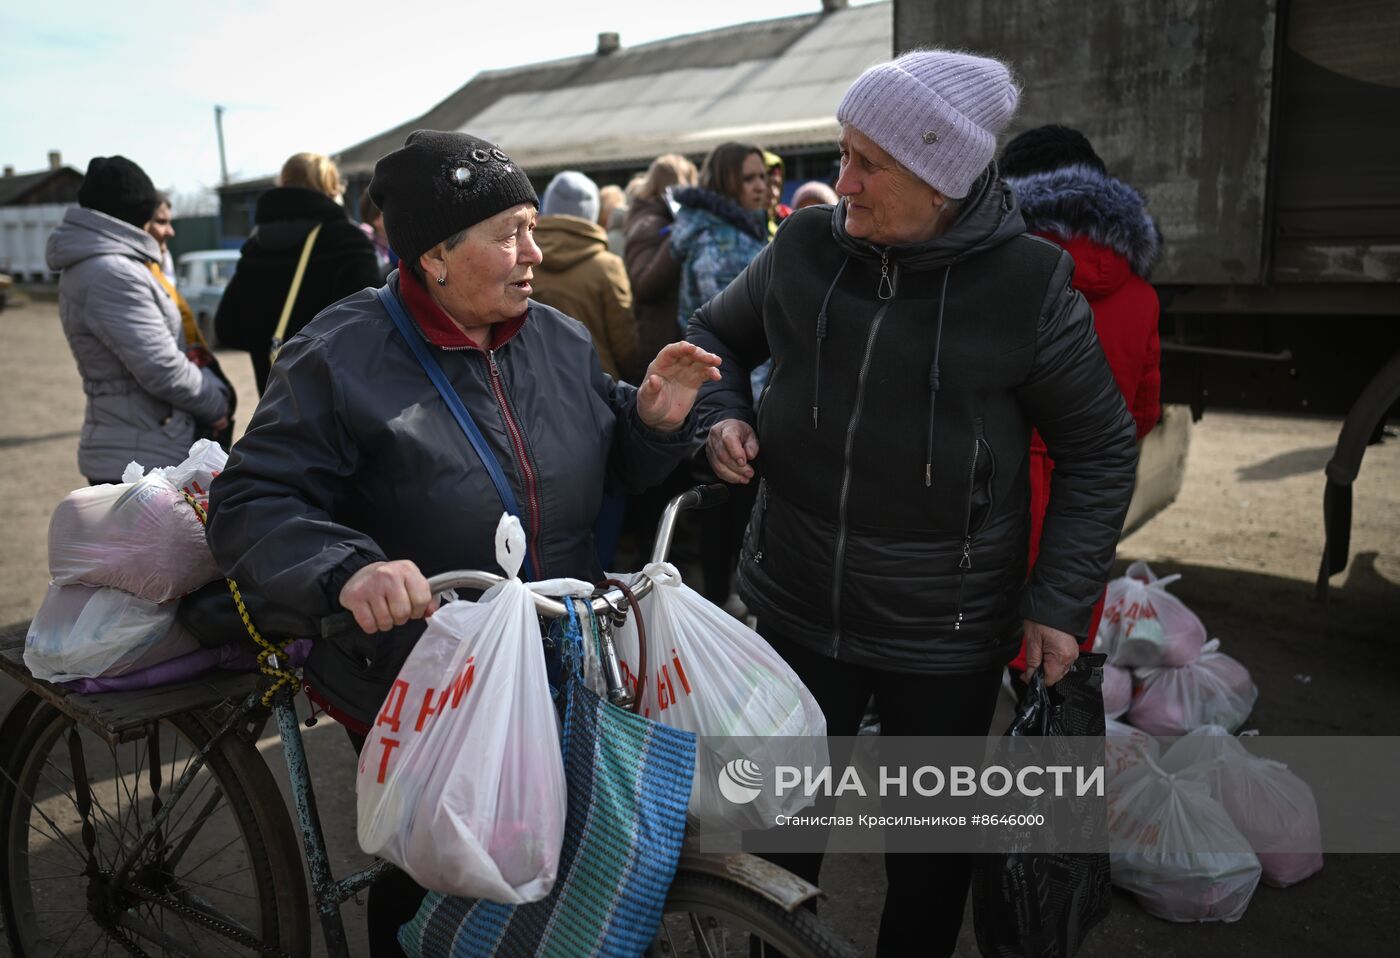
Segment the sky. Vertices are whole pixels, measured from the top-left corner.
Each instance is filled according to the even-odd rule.
[[[5,40],[0,72],[0,161],[23,173],[45,168],[49,150],[60,150],[65,163],[83,171],[92,155],[123,154],[142,166],[158,186],[193,204],[221,178],[213,106],[221,104],[229,179],[275,174],[287,156],[299,151],[333,153],[427,111],[480,71],[591,53],[599,31],[618,31],[623,47],[736,23],[820,11],[821,0],[536,0],[520,3],[471,0],[339,0],[335,3],[276,0],[154,0],[138,6],[94,0],[7,1],[0,5],[0,36]]]

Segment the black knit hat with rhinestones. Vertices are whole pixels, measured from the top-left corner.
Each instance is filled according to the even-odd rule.
[[[454,234],[523,202],[539,207],[539,199],[525,172],[494,144],[463,133],[421,130],[411,133],[402,148],[379,159],[369,189],[370,197],[381,210],[390,247],[405,261],[415,264],[423,253]]]

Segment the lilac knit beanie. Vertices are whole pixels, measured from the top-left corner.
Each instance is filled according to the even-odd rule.
[[[995,155],[997,134],[1005,128],[1016,110],[1019,92],[1006,65],[997,60],[953,51],[919,50],[867,69],[846,92],[836,112],[840,122],[858,129],[934,189],[956,200],[964,197]]]

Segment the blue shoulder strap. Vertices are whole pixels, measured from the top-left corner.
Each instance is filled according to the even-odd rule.
[[[446,375],[425,345],[421,336],[415,329],[396,293],[386,285],[376,290],[376,295],[430,379],[439,392],[488,473],[507,512],[518,519],[526,529],[526,522],[506,476],[483,436]],[[530,569],[534,568],[527,551],[526,560]]]

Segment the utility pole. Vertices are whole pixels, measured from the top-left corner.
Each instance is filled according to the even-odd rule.
[[[222,119],[224,108],[215,104],[214,108],[218,141],[221,172],[221,184],[226,186],[229,180],[226,161]]]

